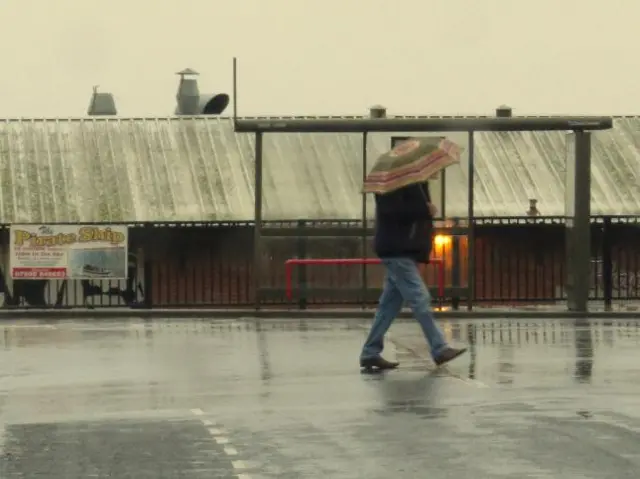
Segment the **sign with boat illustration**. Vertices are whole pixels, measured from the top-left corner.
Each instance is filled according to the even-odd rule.
[[[47,225],[18,224],[10,226],[10,270],[12,279],[127,279],[127,254],[128,234],[127,225],[65,225],[51,224]]]

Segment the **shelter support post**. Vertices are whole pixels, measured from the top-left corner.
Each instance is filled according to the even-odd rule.
[[[475,168],[474,166],[475,154],[474,131],[468,132],[468,215],[467,222],[468,226],[467,249],[467,272],[467,310],[472,311],[475,293],[475,230],[474,226],[475,222],[474,217],[474,174]]]
[[[262,229],[263,183],[263,132],[255,132],[255,158],[254,189],[254,228],[253,247],[254,251],[253,266],[253,287],[255,298],[255,306],[256,310],[260,309],[261,303],[261,278],[262,274],[261,270],[262,260],[261,262],[262,252]]]
[[[362,258],[367,258],[367,252],[368,239],[367,232],[367,196],[363,191],[362,196],[362,209],[361,213],[362,223],[362,233],[361,240]],[[363,185],[367,175],[368,165],[367,156],[368,132],[362,132],[362,175]],[[368,288],[367,273],[367,263],[362,263],[362,276],[361,280],[362,290],[362,309],[365,309],[367,305]]]
[[[588,303],[591,273],[591,229],[590,225],[591,173],[591,133],[586,131],[575,131],[568,134],[566,140],[565,209],[567,274],[566,279],[567,302],[568,310],[578,312],[588,312]]]

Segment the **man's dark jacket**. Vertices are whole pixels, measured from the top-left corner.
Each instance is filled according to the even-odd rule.
[[[374,247],[377,256],[381,258],[410,258],[421,263],[428,263],[432,247],[433,235],[433,219],[429,207],[431,200],[428,185],[426,183],[417,185],[411,185],[387,194],[375,196],[376,206],[376,219]]]

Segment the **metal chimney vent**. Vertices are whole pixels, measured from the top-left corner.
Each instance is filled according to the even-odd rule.
[[[540,216],[541,214],[537,207],[537,199],[529,199],[529,210],[526,212],[527,216],[535,217],[536,216]]]
[[[371,107],[370,108],[370,118],[375,119],[386,118],[387,116],[386,111],[386,107],[385,107],[381,105],[375,105]]]
[[[114,96],[110,93],[98,93],[98,86],[93,87],[93,92],[87,112],[88,116],[110,116],[117,115],[117,111]]]
[[[180,81],[176,98],[177,102],[176,115],[198,115],[199,111],[200,95],[197,80],[199,73],[192,69],[188,68],[177,73],[180,77]]]
[[[496,110],[496,117],[505,118],[512,117],[512,108],[506,105],[500,105]]]

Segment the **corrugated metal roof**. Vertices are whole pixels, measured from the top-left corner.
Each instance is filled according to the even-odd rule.
[[[185,221],[190,220],[249,221],[253,219],[253,135],[235,133],[228,118],[172,118],[142,119],[90,118],[86,119],[30,120],[19,119],[0,121],[0,222],[104,221]],[[361,214],[362,154],[361,136],[356,134],[274,134],[264,136],[264,219],[359,219]],[[523,215],[528,207],[528,198],[538,198],[538,208],[544,216],[563,214],[565,133],[559,132],[476,133],[475,211],[478,216]],[[593,144],[592,210],[594,214],[640,214],[640,117],[616,118],[614,130],[594,133]],[[465,157],[462,163],[447,170],[447,216],[465,216],[467,209],[467,178]],[[368,150],[370,162],[389,148],[391,134],[369,134]],[[451,134],[451,138],[467,147],[465,134]]]

